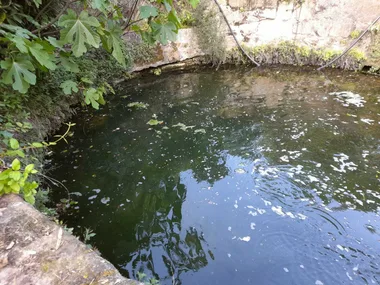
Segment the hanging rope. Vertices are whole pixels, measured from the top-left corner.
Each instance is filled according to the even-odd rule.
[[[218,6],[219,10],[223,17],[234,39],[237,45],[243,54],[251,61],[258,66],[260,66],[260,64],[255,61],[242,47],[239,43],[228,21],[228,20],[221,7],[217,0],[214,0],[215,4]]]
[[[357,39],[346,49],[343,53],[332,60],[323,66],[318,68],[317,70],[319,71],[328,66],[329,66],[341,58],[345,55],[359,42],[361,38],[363,38],[366,33],[371,29],[373,25],[375,25],[378,20],[379,22],[380,16],[380,14]]]

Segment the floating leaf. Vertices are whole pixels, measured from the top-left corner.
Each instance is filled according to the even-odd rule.
[[[178,123],[178,124],[173,125],[173,127],[179,127],[181,130],[186,131],[188,130],[186,129],[191,129],[195,127],[196,126],[186,126],[186,125],[182,123]]]
[[[147,124],[152,126],[156,126],[156,125],[164,123],[162,122],[164,121],[160,121],[156,119],[152,119],[148,121]]]
[[[101,203],[106,204],[110,201],[110,198],[109,197],[105,197],[101,199]]]
[[[205,134],[206,133],[205,129],[197,129],[193,132],[196,133],[201,133]]]

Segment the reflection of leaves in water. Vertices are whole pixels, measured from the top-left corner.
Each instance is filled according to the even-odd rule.
[[[173,77],[159,77],[163,84],[159,86],[165,91],[158,105],[156,97],[148,101],[153,111],[168,125],[184,122],[169,129],[165,126],[154,132],[147,131],[146,122],[151,119],[159,122],[156,115],[152,116],[146,112],[125,112],[125,104],[115,104],[112,112],[115,117],[119,114],[123,121],[109,117],[98,117],[91,122],[97,126],[89,130],[85,138],[78,135],[73,138],[72,149],[80,145],[80,152],[62,153],[60,173],[71,173],[70,181],[80,181],[91,188],[102,188],[102,194],[112,197],[109,205],[100,211],[89,211],[94,209],[91,205],[87,206],[89,195],[84,192],[78,216],[85,216],[83,220],[72,218],[73,223],[95,228],[100,249],[105,256],[121,270],[133,277],[140,271],[171,284],[172,276],[179,280],[181,273],[191,270],[195,271],[207,265],[213,256],[199,228],[182,227],[182,212],[188,189],[180,182],[180,174],[188,171],[197,183],[204,182],[211,186],[228,175],[243,177],[251,175],[255,178],[264,178],[258,170],[276,169],[276,173],[263,179],[261,194],[286,194],[289,199],[319,198],[334,211],[342,211],[352,206],[346,202],[355,203],[355,199],[371,199],[377,202],[356,207],[359,211],[376,211],[378,199],[372,198],[376,191],[368,192],[366,184],[376,185],[375,170],[379,161],[375,155],[367,162],[366,171],[359,171],[365,165],[358,163],[363,147],[370,149],[379,138],[378,132],[369,133],[374,137],[368,140],[367,124],[353,125],[354,117],[346,117],[347,109],[333,101],[329,102],[314,100],[319,97],[323,89],[310,87],[305,101],[303,87],[308,85],[310,74],[279,80],[278,75],[264,76],[235,80],[237,75],[227,72],[223,74],[184,74]],[[333,155],[342,152],[347,153],[352,161],[358,164],[358,172],[340,173],[332,171]],[[257,171],[253,172],[250,164],[231,165],[231,156],[255,164]],[[157,94],[157,83],[147,80],[144,92]],[[343,227],[325,213],[325,217],[342,232]],[[75,161],[79,168],[77,172],[65,161]],[[108,135],[110,129],[120,128],[126,132],[112,132],[112,140]],[[69,189],[81,189],[73,182],[68,182]],[[338,193],[330,191],[342,188],[342,181],[348,187]],[[363,112],[377,106],[366,103]],[[329,204],[332,200],[339,202],[338,209]],[[290,137],[301,133],[305,133],[296,140]],[[196,99],[199,103],[199,108],[190,104]],[[131,202],[119,208],[121,201]],[[190,131],[188,125],[197,126]],[[348,124],[340,123],[343,117]],[[87,178],[84,173],[91,168]],[[155,137],[162,131],[162,138]],[[111,228],[115,234],[108,234]],[[208,131],[202,135],[201,129]],[[355,183],[364,187],[357,188]],[[279,175],[280,182],[274,175]],[[377,114],[374,109],[370,113]],[[254,181],[259,186],[259,180]]]

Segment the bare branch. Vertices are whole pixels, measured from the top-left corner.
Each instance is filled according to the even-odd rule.
[[[355,40],[344,52],[332,60],[321,67],[320,66],[317,70],[319,71],[328,66],[329,66],[341,58],[345,55],[359,42],[361,38],[363,38],[366,33],[370,30],[372,26],[376,24],[376,22],[380,20],[380,14],[368,27],[360,36],[360,37]]]
[[[228,21],[228,20],[221,7],[217,0],[214,0],[215,4],[218,6],[219,10],[223,17],[234,39],[239,48],[244,55],[251,61],[258,66],[260,66],[260,64],[255,61],[242,47],[238,41]]]
[[[125,29],[130,26],[130,23],[133,16],[137,7],[137,5],[139,1],[140,0],[135,0],[134,4],[133,5],[132,10],[127,22],[126,21],[125,25],[123,25],[122,29]]]
[[[62,9],[53,20],[52,20],[47,24],[39,28],[31,32],[34,34],[36,34],[50,27],[56,22],[59,20],[59,19],[66,11],[70,5],[71,4],[78,1],[79,0],[70,0],[72,1],[67,1],[65,5]]]

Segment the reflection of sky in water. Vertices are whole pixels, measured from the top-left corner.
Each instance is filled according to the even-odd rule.
[[[130,98],[119,98],[109,103],[103,111],[79,118],[76,133],[69,146],[64,145],[52,158],[57,168],[50,174],[63,181],[72,192],[80,192],[76,199],[79,204],[61,217],[80,234],[85,226],[92,228],[97,234],[94,240],[95,246],[126,275],[134,278],[139,270],[160,280],[163,284],[379,284],[380,234],[380,197],[378,176],[380,153],[378,148],[380,114],[376,96],[380,95],[380,82],[374,78],[347,73],[344,81],[340,73],[332,71],[327,80],[318,73],[305,73],[289,70],[262,71],[257,75],[249,71],[227,70],[217,72],[203,71],[135,80],[126,84],[119,94],[129,94]],[[134,100],[149,103],[148,109],[131,111],[126,105]],[[151,128],[146,123],[154,113],[165,124]],[[172,126],[179,123],[195,127],[184,130]],[[56,199],[64,197],[65,192],[56,190]],[[353,92],[331,94],[340,91]]]

